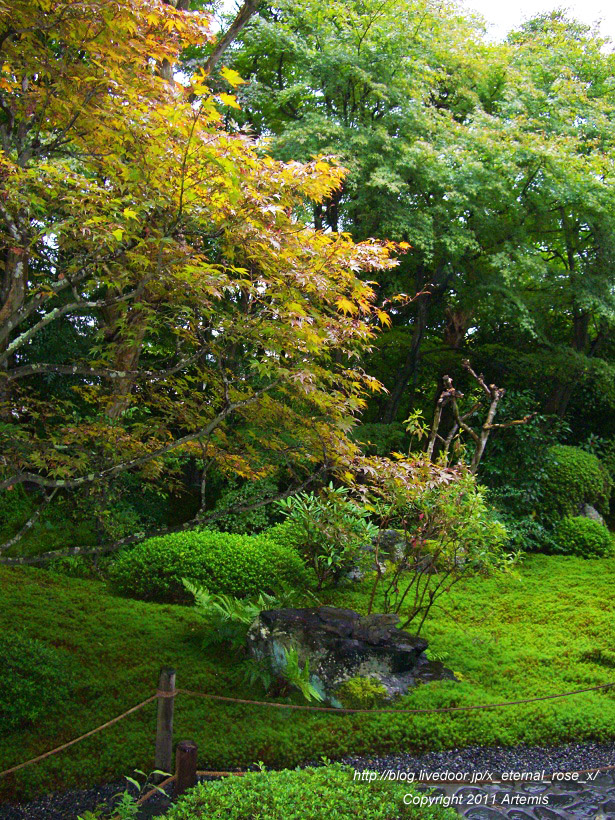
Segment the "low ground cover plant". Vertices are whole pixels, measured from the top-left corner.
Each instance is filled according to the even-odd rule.
[[[56,706],[71,694],[71,668],[66,655],[38,639],[21,633],[8,632],[0,634],[0,660],[6,684],[0,688],[0,736],[10,731],[31,725],[48,710]]]
[[[241,778],[229,778],[219,782],[201,784],[184,796],[167,816],[169,820],[269,820],[280,818],[287,820],[351,820],[398,820],[402,818],[423,818],[427,820],[452,820],[457,816],[455,810],[439,805],[421,805],[421,796],[414,788],[406,784],[377,781],[369,782],[354,779],[354,769],[334,764],[316,768],[251,773]],[[414,797],[418,805],[411,804]]]

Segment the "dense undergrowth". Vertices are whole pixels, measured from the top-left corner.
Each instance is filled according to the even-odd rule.
[[[373,820],[395,820],[417,818],[424,820],[454,820],[458,815],[454,810],[436,803],[428,805],[429,797],[420,794],[408,784],[383,781],[365,782],[354,782],[352,768],[335,765],[296,771],[273,772],[266,775],[254,773],[241,778],[231,778],[215,783],[202,784],[189,792],[171,811],[167,820],[246,820],[269,820],[282,817],[286,820],[322,820],[324,815],[330,820],[354,820],[358,817]]]
[[[244,683],[238,662],[226,652],[201,649],[202,627],[197,611],[190,607],[125,600],[108,592],[104,582],[75,579],[32,568],[0,568],[0,627],[34,637],[66,656],[72,675],[72,694],[60,705],[53,706],[29,728],[0,735],[0,770],[24,761],[102,723],[154,693],[160,666],[174,665],[181,688],[262,699],[263,691]],[[526,558],[516,579],[476,578],[458,585],[428,621],[425,632],[432,655],[454,670],[461,682],[439,682],[422,686],[398,702],[400,707],[432,707],[493,703],[608,683],[615,678],[611,639],[615,626],[615,603],[611,595],[615,576],[615,559],[588,560],[537,555]],[[615,690],[605,690],[567,698],[484,711],[418,715],[345,715],[313,714],[243,705],[225,705],[185,696],[177,698],[175,739],[192,738],[199,744],[199,766],[219,768],[243,767],[260,760],[272,767],[293,766],[325,755],[334,760],[345,755],[427,750],[474,744],[549,744],[572,740],[615,738]],[[117,778],[137,767],[147,770],[152,766],[155,729],[155,704],[150,704],[125,720],[66,751],[0,780],[1,799],[24,799],[46,791],[90,785]],[[322,594],[325,602],[365,610],[369,590],[358,586]]]

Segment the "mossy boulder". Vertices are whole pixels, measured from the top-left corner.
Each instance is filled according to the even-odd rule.
[[[311,682],[327,701],[338,706],[342,705],[336,694],[340,685],[355,677],[368,677],[381,684],[388,698],[403,694],[420,681],[445,678],[454,679],[453,674],[437,662],[428,661],[424,654],[428,644],[422,637],[412,635],[398,628],[399,617],[394,614],[377,614],[362,616],[352,610],[324,606],[310,609],[283,609],[262,611],[248,632],[247,640],[249,653],[257,659],[269,658],[274,668],[283,669],[287,651],[293,647],[297,650],[299,662],[302,666],[308,661]]]

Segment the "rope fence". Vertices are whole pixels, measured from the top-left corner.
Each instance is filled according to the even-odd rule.
[[[0,772],[0,779],[65,750],[128,717],[154,701],[158,702],[155,760],[155,768],[161,771],[171,770],[173,755],[173,722],[175,698],[179,695],[202,698],[227,703],[318,713],[347,714],[393,714],[397,715],[410,714],[446,713],[494,709],[564,698],[591,692],[603,691],[615,687],[615,682],[559,693],[488,704],[442,707],[401,709],[397,708],[371,709],[358,709],[281,703],[232,697],[194,691],[175,687],[175,670],[162,668],[157,689],[154,694],[115,717],[79,736],[42,754]],[[177,794],[196,784],[197,777],[244,776],[248,771],[197,771],[197,746],[190,741],[182,741],[176,745],[176,771],[138,799],[138,805],[142,804],[166,785],[174,782]],[[615,770],[614,765],[573,772],[566,772],[567,775],[586,775]],[[477,785],[470,781],[454,781],[460,785]],[[433,785],[434,781],[412,781],[421,784]],[[491,784],[505,781],[489,780]]]

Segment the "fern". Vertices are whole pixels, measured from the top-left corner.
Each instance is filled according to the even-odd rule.
[[[310,681],[309,662],[307,658],[303,667],[300,666],[297,648],[291,646],[288,650],[284,649],[285,662],[285,666],[281,673],[282,677],[292,686],[300,690],[307,701],[315,700],[322,701],[323,697]]]

